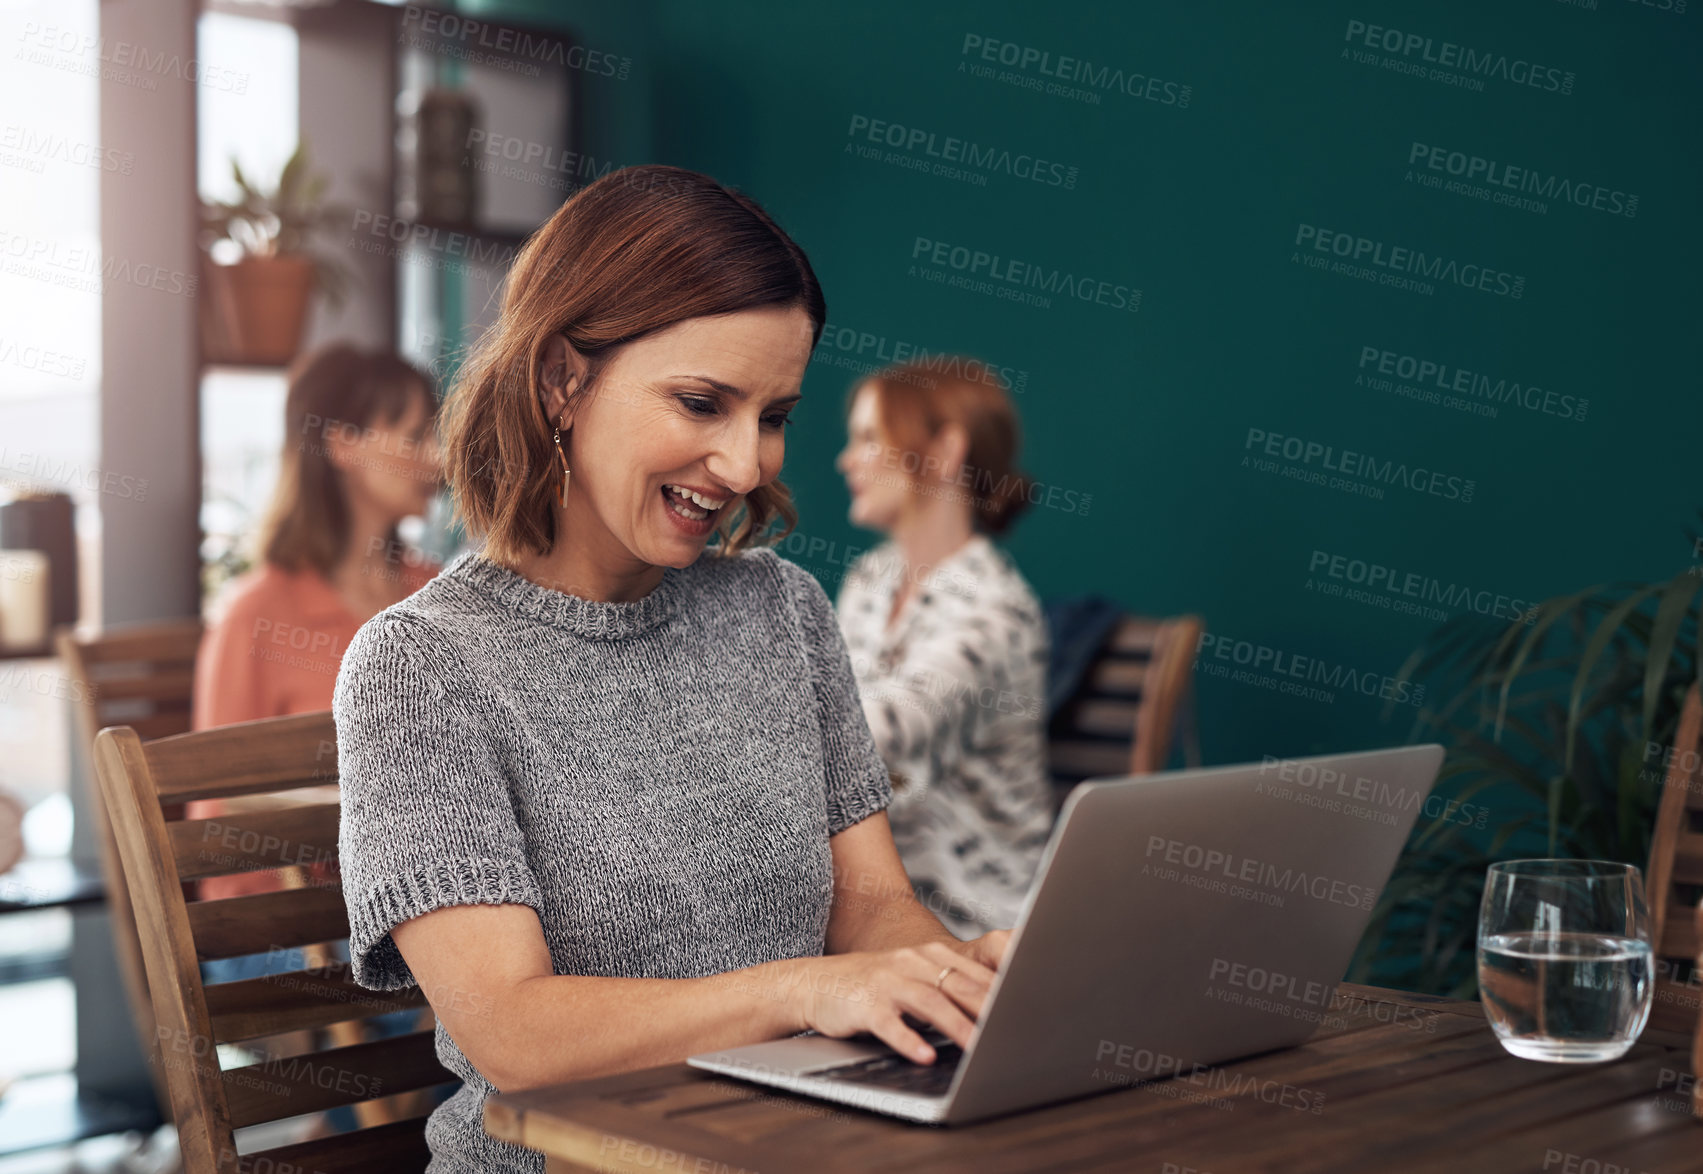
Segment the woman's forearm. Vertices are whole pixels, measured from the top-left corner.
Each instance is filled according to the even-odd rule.
[[[944,926],[941,921],[913,898],[908,901],[897,901],[881,918],[855,934],[846,952],[889,949],[938,941],[951,945],[957,944],[960,940]]]
[[[885,812],[878,813],[837,834],[830,842],[834,858],[834,893],[826,937],[826,952],[836,954],[923,945],[931,942],[958,943],[958,939],[919,901],[895,847]]]
[[[804,1030],[802,988],[823,985],[823,976],[811,972],[811,958],[782,960],[697,979],[651,979],[548,975],[522,980],[489,1004],[488,1046],[481,1049],[494,1071],[480,1070],[502,1092],[591,1078],[675,1062],[700,1052],[781,1038]]]
[[[874,896],[861,894],[852,888],[837,894],[826,946],[830,954],[890,949],[936,941],[954,944],[959,941],[936,916],[923,906],[908,888],[899,892]]]
[[[781,960],[697,979],[646,979],[549,975],[523,980],[489,1005],[495,1046],[479,1050],[503,1057],[500,1069],[483,1073],[503,1093],[678,1062],[700,1052],[782,1038],[805,1030],[803,1007],[808,992],[852,999],[867,998],[868,993],[849,989],[814,957]],[[959,940],[913,898],[891,901],[848,936],[836,953],[881,951],[938,941],[957,946]]]

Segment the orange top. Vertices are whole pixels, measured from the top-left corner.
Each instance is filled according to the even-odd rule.
[[[269,562],[236,578],[217,603],[219,614],[210,624],[198,650],[193,687],[192,729],[196,730],[270,717],[329,710],[341,658],[361,624],[325,577],[312,569],[292,573]],[[279,890],[283,885],[276,870],[209,878],[200,883],[201,899],[213,899]],[[400,567],[401,583],[410,595],[435,575],[435,564]],[[189,803],[186,815],[191,818],[216,818],[224,806],[218,799]]]

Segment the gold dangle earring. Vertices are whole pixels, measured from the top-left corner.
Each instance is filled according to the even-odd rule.
[[[555,447],[562,466],[562,480],[560,498],[560,504],[564,509],[567,504],[570,479],[571,474],[561,440],[561,422],[558,421],[553,436]]]

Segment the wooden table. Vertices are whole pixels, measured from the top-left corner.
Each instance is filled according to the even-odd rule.
[[[1461,1172],[1575,1174],[1695,1174],[1703,1169],[1703,1123],[1690,1114],[1689,1042],[1675,1035],[1648,1033],[1624,1058],[1605,1065],[1565,1065],[1522,1061],[1508,1055],[1494,1038],[1478,1004],[1343,984],[1327,1024],[1304,1046],[1222,1065],[1206,1074],[1147,1084],[963,1127],[926,1127],[706,1074],[682,1064],[495,1097],[486,1103],[485,1126],[492,1135],[544,1152],[549,1171],[595,1170],[663,1174],[767,1174],[885,1171],[1142,1171],[1158,1174]]]

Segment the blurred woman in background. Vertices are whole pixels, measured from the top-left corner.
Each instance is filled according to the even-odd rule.
[[[436,567],[400,542],[399,522],[426,514],[443,480],[436,430],[439,403],[429,377],[396,354],[333,342],[300,358],[288,374],[285,437],[275,491],[255,540],[257,563],[223,590],[198,653],[193,690],[194,730],[269,717],[329,710],[342,656],[359,627],[374,614],[412,594],[433,577]],[[203,962],[204,982],[227,982],[321,966],[348,955],[339,941],[329,954],[320,946]],[[340,885],[335,866],[316,864],[307,869],[266,870],[205,878],[198,887],[201,901],[276,891],[305,884]],[[375,1018],[365,1028],[348,1022],[330,1028],[331,1042],[345,1045],[431,1026],[429,1017],[406,1010]],[[361,1122],[374,1124],[425,1110],[450,1093],[429,1091],[409,1094]],[[341,1107],[298,1123],[303,1138],[357,1126],[357,1112]],[[249,1043],[263,1055],[295,1054],[305,1046],[288,1036]],[[190,802],[187,818],[211,819],[229,813],[229,799]]]
[[[329,710],[342,654],[363,622],[409,595],[431,578],[435,568],[401,544],[398,527],[403,518],[425,515],[442,481],[435,426],[439,404],[428,377],[396,354],[333,343],[300,358],[290,371],[286,405],[286,432],[276,489],[256,539],[257,565],[226,586],[198,652],[193,693],[194,730],[274,716]],[[207,900],[281,888],[277,872],[256,872],[203,880],[200,895]],[[221,800],[191,803],[190,818],[211,818],[221,814]]]
[[[851,493],[850,522],[889,537],[849,568],[835,605],[858,683],[866,717],[892,777],[892,833],[919,899],[961,937],[1014,926],[1051,828],[1055,808],[1045,760],[1044,705],[1049,636],[1039,604],[1013,562],[992,543],[1028,505],[1031,482],[1015,468],[1020,432],[1012,403],[993,369],[973,359],[941,357],[882,370],[853,389],[846,446],[836,461]]]

